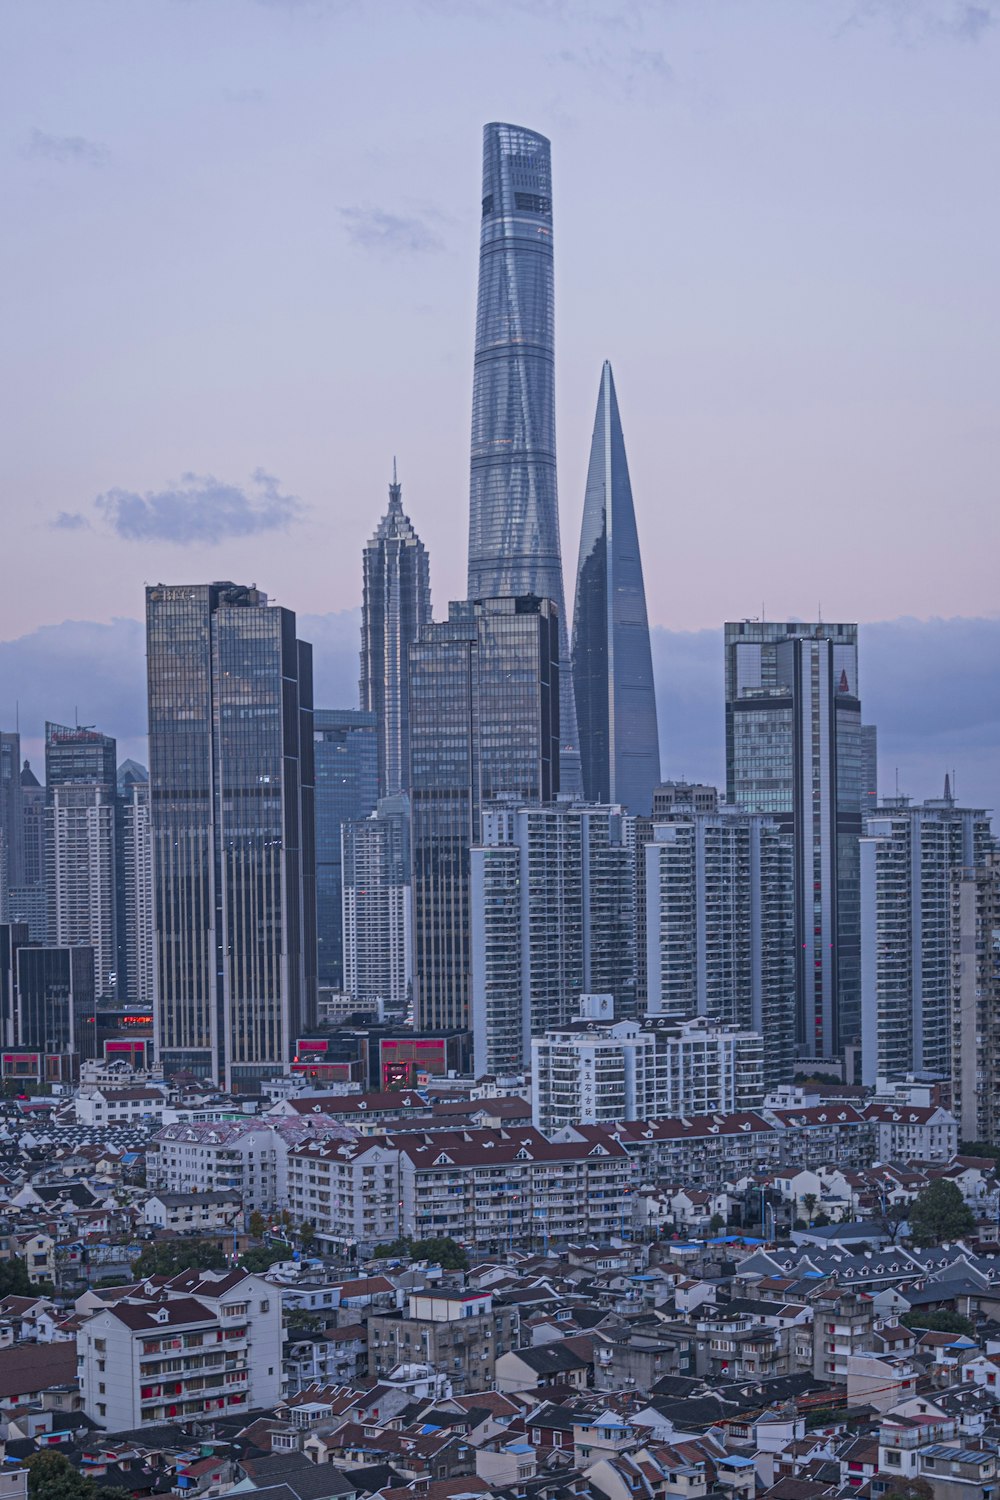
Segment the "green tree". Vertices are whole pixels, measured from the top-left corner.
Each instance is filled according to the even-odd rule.
[[[249,1232],[251,1236],[257,1239],[263,1238],[267,1228],[267,1222],[263,1215],[259,1210],[255,1210],[250,1216],[249,1223]]]
[[[818,1196],[814,1193],[809,1192],[803,1195],[801,1200],[806,1213],[808,1225],[812,1225],[813,1219],[819,1200]]]
[[[933,1182],[918,1195],[910,1210],[909,1219],[911,1237],[918,1246],[927,1247],[958,1239],[975,1230],[975,1218],[955,1183],[945,1177]]]
[[[915,1331],[939,1331],[961,1335],[974,1336],[975,1330],[973,1323],[967,1318],[953,1311],[944,1309],[935,1311],[924,1312],[913,1310],[903,1315],[899,1320],[901,1324]]]
[[[248,1249],[239,1257],[239,1264],[243,1269],[254,1274],[263,1274],[274,1264],[291,1256],[291,1245],[281,1241],[273,1241],[268,1244]]]
[[[316,1237],[316,1232],[314,1224],[308,1220],[300,1224],[298,1232],[300,1243],[303,1251],[308,1252],[313,1247]]]
[[[34,1289],[31,1284],[26,1263],[17,1257],[8,1260],[0,1261],[0,1297],[11,1295],[31,1295]]]
[[[720,1214],[716,1213],[711,1216],[709,1227],[709,1231],[713,1236],[718,1235],[725,1226],[725,1220]]]
[[[74,1466],[67,1458],[50,1448],[34,1455],[27,1459],[29,1500],[90,1500],[90,1492],[94,1487]]]
[[[157,1275],[171,1276],[188,1269],[209,1270],[223,1270],[228,1263],[226,1255],[216,1243],[200,1241],[196,1238],[186,1238],[173,1241],[154,1242],[146,1247],[132,1266],[133,1274],[139,1279]]]

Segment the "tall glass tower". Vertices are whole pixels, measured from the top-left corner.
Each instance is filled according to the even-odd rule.
[[[167,1072],[183,1070],[220,1080],[225,1087],[255,1093],[263,1080],[286,1071],[303,1024],[310,1025],[315,1012],[316,952],[315,838],[312,647],[297,639],[295,613],[269,603],[265,593],[229,582],[146,588],[150,780],[150,830],[153,866],[157,1052]]]
[[[861,1036],[860,931],[860,848],[862,796],[861,709],[858,693],[857,625],[852,623],[745,621],[725,624],[727,802],[747,811],[770,814],[783,832],[793,835],[795,864],[797,1039],[807,1056],[832,1057]]]
[[[314,709],[317,934],[318,938],[318,984],[341,990],[344,980],[342,828],[351,821],[368,816],[375,808],[378,792],[378,727],[375,714],[360,709]]]
[[[360,701],[362,709],[376,715],[378,727],[378,773],[379,795],[395,795],[409,786],[408,650],[422,625],[432,620],[428,552],[403,508],[394,462],[388,509],[364,551]],[[365,816],[371,809],[367,808],[350,816]]]
[[[651,812],[653,791],[660,778],[659,740],[643,573],[622,428],[610,362],[603,364],[587,479],[576,584],[572,660],[584,793],[588,801],[623,804],[633,814],[646,815]]]
[[[492,123],[484,127],[482,212],[472,414],[468,598],[472,600],[533,594],[558,605],[560,640],[561,785],[564,792],[582,792],[572,676],[570,672],[559,533],[555,430],[552,209],[550,142],[539,134],[510,124]]]

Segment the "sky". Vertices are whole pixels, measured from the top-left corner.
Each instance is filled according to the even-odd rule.
[[[544,131],[553,141],[559,467],[564,564],[571,580],[601,361],[614,363],[645,565],[667,774],[721,777],[721,622],[752,615],[862,621],[860,684],[866,717],[880,723],[883,789],[933,796],[952,767],[967,798],[1000,806],[1000,494],[1000,290],[995,169],[1000,111],[1000,0],[252,0],[9,0],[0,10],[0,190],[6,210],[0,257],[4,312],[0,359],[0,721],[19,719],[30,747],[46,716],[99,723],[143,759],[142,585],[226,577],[257,584],[302,615],[326,701],[354,702],[361,547],[381,514],[395,454],[408,510],[429,547],[436,611],[464,592],[473,331],[483,122],[503,118]]]

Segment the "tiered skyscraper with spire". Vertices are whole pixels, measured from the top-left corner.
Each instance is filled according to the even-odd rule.
[[[363,595],[360,700],[361,708],[376,715],[378,726],[379,794],[391,796],[409,787],[408,649],[422,625],[432,620],[428,553],[404,510],[394,460],[388,508],[363,553]]]

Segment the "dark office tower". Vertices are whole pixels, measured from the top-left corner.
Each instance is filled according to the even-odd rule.
[[[154,969],[152,852],[149,817],[149,782],[147,769],[133,760],[126,760],[117,771],[118,997],[131,1003],[153,1005],[155,992]]]
[[[877,725],[861,725],[861,773],[862,809],[864,815],[877,813],[878,806]]]
[[[554,603],[531,595],[451,604],[448,621],[425,626],[410,651],[411,789],[415,1005],[418,1030],[468,1029],[470,1022],[470,975],[469,850],[481,838],[481,809],[488,802],[513,797],[526,804],[550,801],[559,790],[559,616]]]
[[[0,924],[0,1043],[6,1048],[15,1042],[17,957],[18,949],[29,941],[29,931],[26,923],[14,922]]]
[[[99,998],[117,993],[118,941],[116,791],[116,740],[93,729],[46,723],[46,886],[48,910],[48,942],[58,946],[87,946],[93,950],[95,992]]]
[[[553,261],[550,143],[544,136],[512,125],[492,122],[484,127],[482,210],[472,418],[468,599],[473,600],[532,594],[555,602],[559,610],[562,789],[575,795],[582,792],[572,674],[569,665],[557,498],[554,382]]]
[[[393,795],[407,788],[409,748],[408,705],[408,649],[422,625],[432,620],[428,552],[402,508],[401,486],[396,480],[394,464],[394,477],[389,489],[389,507],[363,553],[363,596],[360,694],[361,708],[375,715],[378,727],[378,770],[379,796]]]
[[[374,810],[378,795],[378,725],[375,713],[349,709],[316,709],[314,716],[315,768],[317,928],[318,938],[318,984],[341,991],[344,982],[342,826],[347,822],[366,817]]]
[[[727,801],[742,810],[770,814],[781,830],[794,835],[795,862],[797,1042],[808,1056],[831,1057],[860,1037],[860,846],[862,790],[861,723],[857,668],[857,625],[747,621],[725,625]]]
[[[8,898],[10,888],[20,886],[24,879],[23,815],[20,770],[20,733],[0,731],[0,921],[8,920]]]
[[[91,727],[72,727],[46,722],[45,763],[47,790],[62,784],[99,784],[115,788],[117,776],[117,745],[114,738],[103,734]]]
[[[584,793],[589,802],[622,804],[632,814],[648,815],[660,771],[657,718],[643,575],[623,434],[610,362],[605,362],[602,373],[587,476],[574,607],[572,665]]]
[[[289,1064],[302,1025],[311,1023],[315,1010],[315,883],[312,676],[312,646],[297,639],[295,613],[272,604],[257,588],[220,583],[149,588],[146,595],[150,770],[150,822],[153,870],[157,1048],[167,1072],[184,1069],[248,1092]]]
[[[25,922],[29,929],[29,940],[33,943],[46,942],[48,935],[48,909],[45,879],[45,791],[25,759],[20,775],[23,824],[23,884],[11,886],[9,892],[9,917],[12,922]]]
[[[18,946],[16,954],[17,991],[15,1029],[15,1045],[55,1053],[74,1052],[84,1059],[95,1056],[96,1024],[94,977],[96,963],[94,953],[85,946],[28,946]]]

